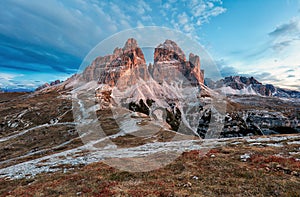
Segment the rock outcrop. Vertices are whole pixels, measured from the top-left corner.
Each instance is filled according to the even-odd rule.
[[[35,89],[35,91],[38,91],[49,87],[58,85],[62,83],[62,81],[58,80],[56,80],[52,82],[49,83],[51,84],[47,83],[46,83],[42,85]]]
[[[42,85],[35,89],[37,90],[34,91],[38,91],[44,89],[51,86],[50,85],[49,83],[46,83]]]

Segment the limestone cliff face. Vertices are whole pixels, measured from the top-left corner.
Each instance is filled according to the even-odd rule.
[[[158,45],[155,49],[154,54],[154,63],[149,69],[150,73],[154,79],[160,83],[164,82],[162,81],[170,82],[177,79],[193,85],[198,85],[204,81],[203,72],[200,71],[200,60],[199,56],[192,54],[189,55],[189,60],[187,61],[185,55],[182,50],[178,47],[176,43],[170,40],[166,40],[163,44]]]
[[[113,53],[113,54],[102,57],[97,57],[85,70],[82,75],[85,81],[90,81],[94,80],[101,84],[105,84],[112,87],[118,85],[119,88],[136,84],[140,80],[148,81],[151,77],[159,83],[166,82],[171,82],[175,80],[181,80],[185,83],[188,83],[196,86],[203,82],[203,71],[200,70],[200,60],[199,56],[192,54],[189,55],[189,60],[186,60],[186,57],[184,53],[176,43],[170,40],[167,40],[163,43],[157,46],[154,51],[154,64],[147,66],[143,52],[138,45],[136,40],[132,38],[128,39],[123,48],[116,48]]]
[[[186,58],[184,53],[181,49],[181,48],[177,46],[177,45],[174,41],[168,40],[167,39],[164,43],[160,44],[155,48],[154,55],[154,62],[173,61],[178,60],[176,61],[182,62],[186,61]]]
[[[190,71],[190,75],[187,77],[189,77],[191,81],[195,81],[196,80],[198,82],[203,84],[204,82],[204,70],[200,70],[201,67],[200,62],[200,57],[191,53],[190,53],[189,57]]]
[[[96,101],[103,110],[107,109],[111,107],[117,108],[119,107],[128,109],[131,111],[143,113],[150,117],[154,120],[170,129],[188,134],[194,134],[204,138],[215,135],[211,132],[210,125],[224,125],[220,136],[225,137],[255,135],[259,135],[271,133],[280,133],[288,129],[292,132],[299,132],[298,119],[294,114],[298,114],[290,105],[286,105],[286,112],[281,114],[274,113],[273,107],[282,108],[283,100],[277,99],[272,100],[266,97],[272,96],[300,98],[299,92],[286,90],[269,85],[264,85],[252,77],[234,76],[225,78],[215,82],[211,80],[206,80],[206,86],[203,84],[204,74],[201,70],[201,58],[191,53],[187,57],[176,43],[170,40],[158,45],[154,50],[154,59],[153,63],[147,66],[143,52],[135,40],[131,38],[125,44],[123,48],[116,48],[111,55],[96,58],[80,77],[88,81],[95,81],[99,83],[94,83]],[[248,94],[252,97],[238,97],[239,99],[230,101],[221,97],[223,102],[218,109],[206,107],[214,103],[207,98],[217,96],[219,91],[225,91],[226,94]],[[229,112],[225,114],[222,107],[225,102],[229,108]],[[268,106],[263,110],[260,108],[265,105]],[[241,104],[246,110],[240,108]],[[222,120],[225,115],[225,122]],[[288,117],[284,114],[290,114]],[[237,110],[233,109],[237,106]],[[272,106],[271,111],[269,106]]]
[[[116,48],[113,54],[102,57],[99,57],[94,60],[91,65],[86,68],[83,74],[83,78],[87,81],[95,80],[102,84],[106,84],[110,86],[114,86],[118,84],[122,86],[131,85],[136,83],[139,78],[146,80],[150,77],[149,76],[148,71],[143,52],[138,46],[136,40],[132,38],[128,39],[123,48]]]

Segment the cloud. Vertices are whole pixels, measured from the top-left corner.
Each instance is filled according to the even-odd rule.
[[[235,76],[239,75],[238,71],[235,67],[231,66],[228,66],[226,62],[223,60],[218,60],[220,61],[216,61],[216,65],[219,70],[220,73],[222,77]]]
[[[64,72],[71,69],[76,69],[79,61],[80,63],[80,58],[57,49],[52,49],[46,46],[33,45],[33,44],[29,45],[23,42],[14,40],[10,38],[0,35],[1,42],[0,49],[0,61],[2,62],[1,67],[5,67],[19,71],[25,70],[39,72],[49,72],[53,71]]]
[[[289,69],[285,71],[286,73],[295,72],[295,70],[293,69]]]
[[[188,21],[188,17],[186,13],[184,11],[183,13],[178,15],[178,21],[180,25],[185,25]]]
[[[7,87],[15,87],[19,85],[16,81],[13,80],[18,77],[22,77],[24,75],[20,74],[6,73],[1,72],[0,75],[0,88]]]
[[[242,74],[247,74],[255,77],[263,83],[270,83],[282,87],[287,88],[294,89],[299,87],[299,81],[297,81],[297,74],[295,73],[300,73],[300,66],[299,68],[300,60],[299,52],[300,44],[300,18],[293,18],[286,22],[278,25],[271,31],[266,33],[268,36],[268,40],[252,49],[251,48],[243,51],[238,51],[236,54],[232,54],[236,60],[232,61],[227,61],[232,65]],[[239,61],[236,57],[240,57]]]
[[[19,0],[3,1],[0,8],[0,70],[18,73],[26,73],[27,78],[32,78],[32,71],[36,74],[52,73],[53,76],[69,73],[75,73],[86,54],[97,44],[104,39],[119,31],[130,28],[145,25],[152,23],[152,18],[150,13],[153,10],[147,2],[137,0],[129,2],[111,1],[110,2],[90,0],[67,0],[63,1],[55,0],[46,0],[44,1],[34,0],[26,2]],[[136,10],[128,10],[130,6]],[[136,18],[143,20],[138,22]],[[46,78],[41,80],[45,82]]]
[[[300,40],[300,19],[298,18],[292,18],[291,20],[285,23],[283,23],[279,25],[272,31],[268,34],[270,36],[272,44],[272,48],[277,52],[281,52],[286,50],[287,49],[288,49],[294,45],[298,45],[298,44]]]
[[[260,81],[271,80],[278,80],[275,75],[274,77],[270,72],[252,72],[254,73],[249,73],[248,76],[253,76]]]
[[[290,40],[286,40],[281,42],[276,43],[273,45],[273,49],[277,51],[281,51],[285,49],[286,48],[291,45],[292,41]]]
[[[197,37],[196,32],[200,25],[207,23],[214,17],[226,11],[222,6],[222,2],[218,0],[209,0],[180,1],[171,0],[163,1],[158,0],[154,1],[135,0],[127,2],[114,0],[110,1],[84,0],[47,0],[43,1],[35,0],[28,1],[16,0],[3,1],[0,8],[0,70],[7,72],[24,73],[28,79],[37,74],[42,75],[50,72],[53,76],[76,72],[80,65],[82,60],[94,46],[106,38],[120,31],[131,28],[156,25],[174,28],[183,32],[187,35]],[[196,10],[195,7],[202,7],[201,12]],[[46,78],[40,80],[45,83]]]
[[[234,76],[238,75],[238,70],[235,68],[231,66],[225,66],[220,69],[221,76],[225,77],[228,76]]]
[[[6,89],[10,90],[12,89],[17,90],[21,88],[22,88],[22,91],[29,90],[33,90],[37,87],[45,83],[45,79],[47,82],[52,81],[53,81],[59,78],[60,79],[64,80],[70,76],[67,74],[62,74],[53,76],[53,74],[49,73],[31,74],[31,79],[26,78],[26,73],[22,74],[9,73],[5,72],[0,72],[0,89]]]
[[[151,6],[144,1],[143,0],[139,0],[141,1],[138,1],[137,5],[132,7],[136,10],[133,11],[137,11],[139,15],[143,15],[147,12],[151,12],[152,10]]]
[[[192,0],[190,1],[167,1],[163,2],[161,7],[162,9],[162,15],[165,16],[168,21],[171,21],[172,27],[178,30],[183,31],[187,35],[197,39],[199,39],[196,32],[200,26],[206,23],[209,23],[212,18],[217,16],[225,12],[226,12],[226,8],[222,7],[222,0],[205,0],[207,1],[199,0]]]
[[[16,77],[17,76],[19,75],[14,74],[4,73],[0,73],[0,80],[5,80],[9,81]]]
[[[268,34],[273,37],[277,37],[291,35],[299,33],[300,28],[299,24],[299,20],[296,18],[294,18],[289,21],[290,22],[284,23],[276,27],[273,31]]]

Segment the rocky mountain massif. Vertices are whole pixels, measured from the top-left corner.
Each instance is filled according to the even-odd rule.
[[[143,53],[134,39],[129,39],[123,48],[116,48],[113,54],[97,58],[85,70],[81,76],[85,82],[97,81],[96,96],[102,109],[106,108],[112,104],[140,112],[161,121],[167,128],[178,131],[179,128],[204,138],[217,136],[228,137],[252,135],[260,135],[280,133],[299,133],[299,92],[281,89],[269,84],[265,86],[252,77],[227,77],[216,82],[206,79],[204,85],[204,71],[200,69],[200,57],[190,53],[188,62],[183,51],[172,40],[168,40],[154,48],[154,63],[147,66]],[[212,134],[212,129],[217,130],[221,127],[221,133]],[[281,98],[292,98],[287,101]],[[164,109],[158,113],[157,109]],[[224,100],[221,105],[219,100]],[[218,128],[212,126],[216,124]]]
[[[200,94],[200,89],[203,89],[202,93],[206,91],[203,85],[204,79],[203,71],[200,70],[200,57],[190,53],[188,61],[183,51],[179,48],[175,42],[168,40],[156,47],[154,51],[154,60],[153,64],[146,64],[143,52],[139,47],[136,40],[129,39],[123,48],[116,48],[113,54],[96,58],[84,71],[78,78],[81,84],[91,83],[93,81],[97,82],[96,91],[96,96],[101,109],[106,109],[112,106],[124,107],[132,111],[141,112],[158,121],[164,125],[168,125],[168,129],[178,130],[181,126],[185,132],[192,132],[197,134],[197,126],[198,122],[192,121],[199,118],[200,113],[195,113],[195,106],[199,104]],[[188,114],[183,111],[190,111],[194,111]]]
[[[270,84],[264,85],[252,77],[227,77],[215,82],[210,79],[204,79],[204,71],[200,69],[200,57],[191,53],[187,61],[185,54],[175,42],[168,40],[154,48],[154,63],[147,65],[143,52],[135,39],[131,38],[125,44],[123,48],[116,48],[112,54],[102,57],[98,57],[80,74],[71,78],[65,83],[74,83],[76,78],[78,84],[90,84],[94,82],[92,86],[88,85],[92,92],[89,97],[95,97],[100,109],[107,110],[112,106],[116,106],[143,113],[152,118],[153,122],[158,122],[166,128],[191,134],[204,138],[221,136],[226,137],[288,133],[299,133],[299,92],[275,87]],[[215,133],[211,130],[221,130]],[[84,90],[82,94],[88,95]]]
[[[160,83],[170,80],[171,81],[174,77],[175,71],[179,71],[176,75],[182,74],[182,77],[184,77],[191,81],[195,85],[204,81],[203,72],[200,72],[200,61],[199,56],[192,54],[189,55],[189,60],[187,60],[185,55],[182,50],[178,47],[176,43],[170,40],[166,40],[163,44],[158,45],[155,49],[154,54],[154,64],[147,65],[142,51],[139,47],[135,39],[131,38],[125,44],[124,48],[116,48],[113,53],[114,54],[96,58],[85,70],[81,76],[88,82],[96,79],[101,84],[107,84],[111,86],[115,86],[118,80],[122,77],[121,81],[122,85],[129,85],[136,84],[139,79],[146,81],[152,78]],[[130,76],[124,76],[129,72]],[[166,70],[166,67],[173,68]]]

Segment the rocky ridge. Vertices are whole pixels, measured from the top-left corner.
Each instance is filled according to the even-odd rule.
[[[230,95],[233,94],[246,94],[253,95],[270,96],[286,98],[300,98],[300,92],[292,90],[289,90],[273,86],[272,84],[267,84],[265,85],[260,82],[253,77],[237,76],[229,76],[231,77],[226,77],[216,82],[210,79],[205,79],[205,85],[206,85],[210,88]]]
[[[48,83],[46,83],[42,85],[35,89],[35,91],[38,91],[49,87],[58,85],[62,83],[63,82],[59,80],[55,80],[55,81]]]

